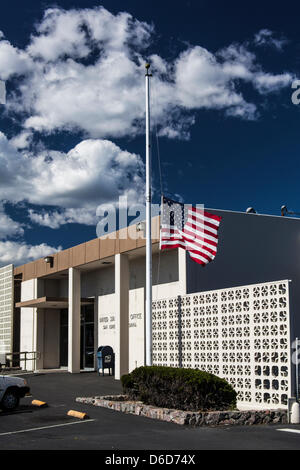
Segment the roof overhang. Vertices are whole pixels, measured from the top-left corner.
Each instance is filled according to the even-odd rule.
[[[46,296],[35,299],[19,302],[15,304],[16,308],[38,308],[57,309],[68,308],[68,298],[62,298],[46,297]],[[94,298],[81,298],[81,305],[89,305],[94,303]]]

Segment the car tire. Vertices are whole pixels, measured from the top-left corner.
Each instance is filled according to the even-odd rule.
[[[8,390],[3,397],[3,398],[0,404],[0,408],[5,411],[11,411],[15,409],[19,404],[20,398],[17,392],[13,390]]]

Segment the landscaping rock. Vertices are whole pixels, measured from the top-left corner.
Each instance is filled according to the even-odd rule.
[[[172,409],[155,407],[151,405],[147,405],[139,401],[128,400],[127,395],[117,395],[113,396],[87,397],[80,397],[76,398],[77,402],[103,407],[123,412],[174,423],[181,425],[196,426],[240,425],[278,424],[287,424],[287,411],[278,409],[274,410],[248,410],[244,411],[240,410],[232,411],[192,412]]]

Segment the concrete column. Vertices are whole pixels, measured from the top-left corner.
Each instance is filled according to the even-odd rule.
[[[20,351],[23,352],[27,351],[28,352],[35,351],[36,345],[35,333],[36,329],[36,308],[30,308],[21,308],[20,321]],[[35,299],[37,298],[37,279],[30,279],[32,280],[23,281],[21,285],[21,301],[25,301]],[[34,370],[34,361],[28,360],[26,363],[26,370]],[[22,369],[25,369],[25,362],[21,360],[21,364]],[[32,355],[28,355],[29,358]]]
[[[68,331],[68,371],[71,373],[80,373],[80,324],[81,302],[81,293],[80,270],[73,268],[69,268],[69,280],[68,303],[68,324],[69,322]]]
[[[129,369],[129,264],[127,256],[123,254],[115,254],[115,287],[116,309],[116,332],[115,355],[115,379],[119,380],[123,374],[128,373]]]
[[[40,370],[44,368],[44,309],[34,309],[34,347],[33,351],[39,352],[40,356],[36,361],[35,364],[35,370]]]
[[[187,294],[187,269],[186,252],[184,249],[178,248],[178,269],[179,283],[178,281],[179,286],[178,293],[179,295],[183,295]]]

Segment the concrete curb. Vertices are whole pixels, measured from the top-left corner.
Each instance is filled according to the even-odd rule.
[[[282,409],[270,410],[224,411],[200,412],[187,411],[156,407],[151,405],[146,405],[141,402],[128,400],[126,395],[115,395],[113,396],[79,397],[75,399],[78,402],[98,406],[118,411],[174,423],[181,425],[200,426],[235,425],[279,424],[287,424],[288,420],[287,411]]]

